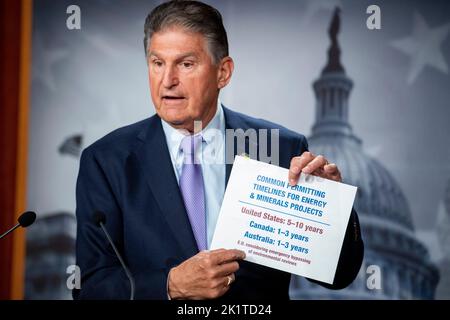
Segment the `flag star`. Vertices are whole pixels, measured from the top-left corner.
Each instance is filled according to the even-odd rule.
[[[83,38],[90,44],[95,48],[108,56],[116,59],[120,57],[123,52],[123,50],[118,50],[119,46],[114,46],[118,43],[113,43],[107,39],[106,40],[105,36],[99,33],[84,33]]]
[[[450,23],[433,29],[429,27],[424,19],[417,11],[414,15],[413,27],[413,31],[411,36],[402,39],[396,40],[391,43],[392,46],[405,54],[409,55],[411,58],[409,73],[407,81],[411,85],[427,65],[436,69],[448,75],[448,66],[441,49],[441,46],[449,34],[450,30]]]
[[[34,80],[41,81],[51,91],[55,91],[57,87],[55,78],[54,69],[55,65],[65,58],[68,54],[67,50],[63,49],[55,49],[57,48],[50,49],[43,44],[44,38],[39,34],[34,38],[35,44],[33,50],[35,53],[33,60],[32,69],[32,79]]]

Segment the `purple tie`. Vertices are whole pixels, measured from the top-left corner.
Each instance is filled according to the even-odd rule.
[[[180,148],[183,152],[184,157],[181,175],[179,183],[184,202],[197,244],[200,251],[207,249],[206,224],[205,207],[205,197],[202,171],[200,165],[195,157],[196,153],[202,142],[202,135],[197,135],[195,136],[187,136],[182,140]]]

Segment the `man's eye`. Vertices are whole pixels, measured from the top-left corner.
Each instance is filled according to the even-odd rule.
[[[158,67],[161,67],[162,66],[162,62],[157,60],[155,60],[151,63],[154,63],[152,64]]]
[[[182,62],[182,66],[185,68],[191,68],[193,67],[193,63],[191,62]]]

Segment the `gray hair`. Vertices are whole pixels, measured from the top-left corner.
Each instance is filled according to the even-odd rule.
[[[144,29],[144,46],[146,57],[148,56],[148,45],[153,34],[173,26],[178,26],[192,32],[200,33],[205,37],[210,55],[214,64],[219,63],[223,57],[228,56],[228,43],[227,34],[223,24],[222,17],[218,10],[204,3],[198,1],[174,0],[163,3],[152,10],[146,19]]]

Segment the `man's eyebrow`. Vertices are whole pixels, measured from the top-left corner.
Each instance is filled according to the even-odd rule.
[[[182,60],[186,58],[193,57],[193,58],[197,58],[199,56],[194,52],[188,52],[183,54],[182,54],[178,56],[176,60]]]
[[[186,52],[188,53],[184,53],[179,55],[174,59],[177,61],[183,60],[183,59],[191,57],[196,58],[198,57],[198,54],[194,52]],[[160,54],[156,53],[158,52],[151,51],[149,54],[150,56],[154,56],[158,58],[160,58]]]
[[[153,51],[150,51],[149,54],[149,56],[155,56],[155,57],[159,58],[159,54]]]

